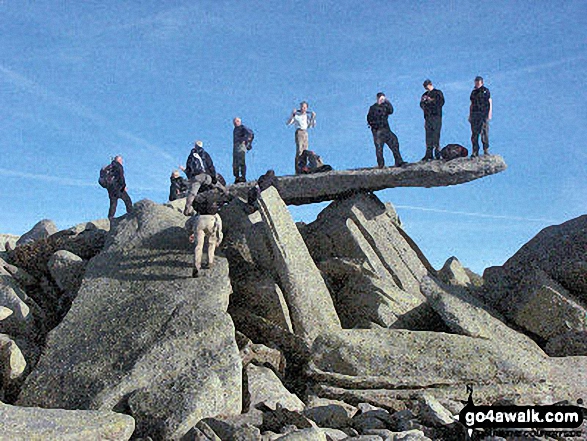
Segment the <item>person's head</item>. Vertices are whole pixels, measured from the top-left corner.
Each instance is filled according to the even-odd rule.
[[[430,91],[434,89],[434,87],[432,81],[430,79],[426,79],[423,84],[423,86],[426,90]]]
[[[302,101],[300,104],[300,109],[302,113],[305,113],[307,111],[308,107],[308,103],[306,101]]]
[[[383,103],[386,99],[386,95],[382,92],[378,92],[376,96],[377,98],[377,103],[379,104]]]
[[[484,82],[483,78],[481,76],[477,76],[474,81],[475,87],[475,88],[479,88],[479,87],[483,86]]]
[[[178,170],[174,170],[171,175],[172,178],[179,178],[180,176],[180,172]]]
[[[272,177],[275,176],[275,173],[273,169],[269,169],[268,171],[267,169],[266,176]]]
[[[237,117],[236,116],[233,120],[233,123],[235,127],[239,127],[242,123],[241,118]]]
[[[203,148],[203,142],[200,140],[196,140],[194,146],[197,148]]]
[[[122,165],[123,163],[123,157],[120,155],[118,155],[114,157],[114,161],[117,162]]]

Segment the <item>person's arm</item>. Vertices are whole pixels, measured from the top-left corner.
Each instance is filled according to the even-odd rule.
[[[427,99],[426,98],[427,95],[424,93],[421,98],[420,105],[420,107],[424,110],[426,106]]]
[[[292,112],[292,113],[286,123],[288,125],[290,125],[294,123],[295,118],[297,110],[295,108]]]
[[[492,100],[493,99],[489,98],[489,108],[488,117],[488,121],[492,119]]]
[[[438,91],[438,101],[437,105],[440,109],[445,103],[445,101],[443,93],[440,91]]]
[[[313,127],[315,127],[316,123],[316,114],[315,112],[311,112],[308,122],[308,128]]]
[[[386,111],[388,115],[389,115],[393,114],[394,110],[394,109],[390,101],[386,100],[385,103]]]

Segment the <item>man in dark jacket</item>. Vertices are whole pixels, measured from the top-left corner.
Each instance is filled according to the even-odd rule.
[[[395,161],[395,166],[401,166],[407,163],[402,158],[399,149],[399,142],[397,137],[390,129],[388,121],[388,117],[394,112],[393,107],[386,97],[384,93],[380,92],[377,95],[377,102],[370,107],[367,117],[368,124],[372,131],[376,151],[377,163],[379,168],[383,168],[385,165],[383,153],[383,145],[387,144],[393,154]]]
[[[479,154],[479,136],[480,134],[483,145],[484,154],[489,154],[489,122],[492,118],[492,101],[489,89],[484,86],[484,82],[482,77],[478,76],[475,79],[475,85],[470,97],[471,102],[469,116],[469,121],[471,125],[471,130],[472,152],[471,157],[477,157]]]
[[[197,194],[202,185],[217,184],[217,177],[215,168],[212,160],[209,154],[204,150],[202,141],[197,140],[187,159],[185,171],[188,181],[188,191],[184,213],[187,216],[192,215],[194,210],[192,205]]]
[[[440,136],[442,124],[442,108],[445,102],[442,91],[434,88],[431,80],[426,79],[423,84],[426,91],[421,97],[420,106],[423,109],[425,122],[426,142],[426,152],[422,160],[433,160],[433,151],[435,159],[440,159]]]
[[[129,213],[132,211],[132,202],[128,194],[124,175],[123,160],[122,156],[117,155],[111,163],[112,172],[111,170],[112,178],[111,184],[107,187],[110,203],[108,214],[108,218],[112,219],[116,212],[118,199],[122,199],[125,204],[126,212]]]
[[[252,143],[254,138],[254,134],[251,129],[242,124],[241,118],[237,117],[233,119],[234,130],[233,128],[233,172],[235,179],[235,183],[246,182],[246,167],[245,158],[246,152],[252,148]]]
[[[186,179],[182,178],[179,171],[175,170],[171,175],[170,180],[170,188],[169,201],[173,201],[185,197],[187,192],[188,187],[188,183]]]

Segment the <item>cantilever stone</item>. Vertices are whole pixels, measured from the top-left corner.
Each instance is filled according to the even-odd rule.
[[[279,177],[280,194],[284,202],[288,205],[300,205],[331,200],[356,192],[374,191],[398,187],[437,187],[455,185],[464,183],[500,172],[506,169],[506,164],[502,157],[497,155],[489,155],[475,158],[461,158],[449,161],[418,162],[399,167],[372,168],[334,171],[316,174]],[[229,192],[233,195],[246,198],[247,190],[253,186],[254,182],[229,186]]]

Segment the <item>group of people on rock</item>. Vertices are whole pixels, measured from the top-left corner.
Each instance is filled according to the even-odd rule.
[[[222,240],[222,222],[217,212],[220,205],[229,199],[225,179],[216,171],[212,158],[203,147],[203,141],[197,140],[190,152],[185,167],[180,166],[187,179],[181,177],[179,170],[172,171],[169,201],[186,197],[186,203],[183,211],[186,216],[192,216],[186,227],[190,232],[190,241],[196,241],[193,276],[197,276],[201,267],[202,249],[204,238],[208,238],[209,266],[213,263],[215,249]],[[285,124],[295,126],[295,173],[301,174],[331,171],[332,167],[323,163],[321,157],[309,149],[308,130],[316,125],[316,112],[308,110],[308,102],[302,101],[299,108],[292,111]],[[390,129],[388,118],[394,112],[394,108],[383,92],[379,92],[375,103],[368,109],[367,122],[373,136],[378,168],[385,167],[383,147],[386,143],[394,156],[395,166],[401,167],[407,164],[401,156],[398,138]],[[426,149],[422,162],[441,158],[440,137],[442,125],[442,111],[445,101],[442,91],[435,88],[431,80],[426,79],[423,84],[425,90],[419,102],[424,114]],[[471,127],[472,158],[479,155],[479,135],[483,146],[484,155],[489,153],[489,122],[492,117],[492,101],[489,89],[484,86],[483,77],[477,76],[474,81],[475,86],[470,96],[469,120]],[[108,218],[112,219],[115,215],[118,199],[122,199],[129,213],[132,209],[132,202],[127,192],[122,156],[117,155],[112,162],[101,170],[100,184],[107,188],[110,202]],[[242,123],[242,119],[236,116],[233,120],[233,172],[235,184],[246,182],[246,153],[252,149],[255,133]],[[261,191],[272,185],[278,187],[274,171],[269,169],[248,192],[248,208],[252,210]],[[208,199],[202,194],[211,189],[218,189],[223,196]]]

